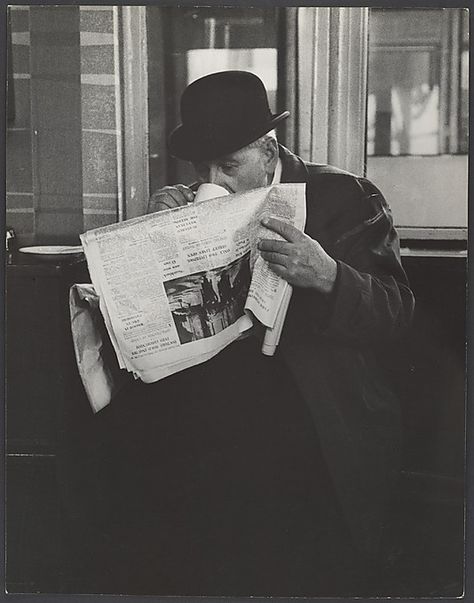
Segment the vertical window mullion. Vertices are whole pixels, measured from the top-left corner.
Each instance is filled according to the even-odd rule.
[[[459,151],[458,121],[459,111],[460,64],[460,52],[461,32],[460,21],[461,15],[459,10],[446,9],[449,13],[450,29],[450,52],[449,91],[450,95],[449,134],[449,153],[454,154]]]
[[[296,70],[288,70],[287,75],[296,77],[296,81],[286,81],[289,98],[296,87],[299,95],[298,114],[293,117],[298,144],[295,149],[304,159],[320,163],[330,163],[353,172],[364,173],[365,158],[367,57],[368,53],[368,8],[346,8],[302,7],[298,9],[298,30],[292,41],[288,40],[286,51],[289,56],[296,55]]]
[[[450,29],[449,12],[445,10],[442,16],[442,32],[440,58],[440,90],[439,113],[439,153],[442,154],[448,153],[450,132],[449,126],[450,104],[450,99],[449,88],[450,82],[449,78],[450,60]]]

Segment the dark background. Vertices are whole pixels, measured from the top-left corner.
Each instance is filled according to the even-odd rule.
[[[102,540],[95,505],[103,485],[97,469],[102,433],[96,430],[93,416],[77,373],[70,337],[67,297],[70,283],[89,281],[84,261],[60,263],[29,260],[11,253],[7,267],[7,561],[6,582],[9,593],[90,593],[94,573],[103,571],[106,560],[98,556],[98,551],[107,552],[107,543],[103,541],[95,552],[90,543]],[[394,501],[393,518],[386,540],[388,559],[374,588],[374,595],[431,597],[460,596],[463,590],[463,539],[465,412],[465,315],[466,263],[463,257],[415,257],[403,258],[417,301],[415,322],[398,367],[404,429],[403,468],[399,499]]]

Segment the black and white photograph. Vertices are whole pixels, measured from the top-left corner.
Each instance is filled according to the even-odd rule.
[[[470,40],[468,3],[404,3],[359,6],[254,4],[98,4],[13,2],[0,8],[4,26],[5,279],[4,593],[67,599],[72,595],[209,598],[251,597],[452,599],[472,596],[472,512],[468,514],[472,418],[467,412],[467,292]],[[297,183],[306,218],[303,228],[263,211],[254,248],[228,266],[193,264],[199,272],[166,281],[164,297],[158,271],[161,260],[170,278],[179,275],[184,227],[191,228],[197,250],[205,247],[211,225],[198,222],[196,192],[203,183],[226,205],[247,191],[283,186]],[[272,331],[258,322],[210,358],[188,362],[191,343],[217,336],[242,316],[251,276],[250,253],[290,286]],[[177,352],[170,365],[161,360],[171,344]],[[157,213],[160,227],[147,234]],[[168,336],[175,326],[181,346]]]
[[[237,319],[244,315],[244,308],[249,288],[251,276],[250,269],[250,251],[227,266],[178,278],[164,282],[164,286],[179,339],[181,344],[199,340],[216,334],[235,323]]]

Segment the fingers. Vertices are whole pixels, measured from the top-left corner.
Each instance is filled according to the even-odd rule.
[[[262,219],[262,223],[265,227],[281,236],[289,242],[297,242],[303,238],[304,238],[304,234],[292,225],[275,218],[270,217],[266,217]]]
[[[188,203],[194,202],[193,201],[195,196],[195,192],[189,188],[189,187],[182,184],[176,184],[174,188],[179,190],[185,198],[187,202]]]
[[[293,244],[286,241],[267,239],[263,239],[258,242],[258,249],[260,250],[262,258],[268,262],[278,264],[282,266],[288,266],[289,256]]]
[[[193,201],[195,193],[187,186],[179,184],[175,186],[167,186],[155,192],[151,197],[148,206],[148,213],[161,211],[187,205],[188,203]]]
[[[268,252],[262,251],[261,254],[262,258],[270,264],[277,264],[284,267],[288,266],[289,259],[288,255],[280,253],[274,252]]]
[[[279,264],[275,263],[269,263],[269,266],[272,271],[279,276],[291,284],[293,284],[288,276],[288,272],[286,268],[283,266]]]
[[[286,254],[290,254],[293,244],[288,242],[274,239],[261,239],[258,243],[258,249],[262,251],[269,252],[274,252]]]
[[[277,275],[285,280],[290,284],[300,286],[305,286],[306,280],[306,270],[299,260],[286,255],[273,252],[262,252],[262,258],[268,262],[268,267]]]

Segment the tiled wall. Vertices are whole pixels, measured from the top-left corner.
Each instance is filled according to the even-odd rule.
[[[85,230],[115,222],[117,218],[118,190],[118,162],[120,154],[120,124],[116,124],[120,99],[118,58],[117,57],[117,37],[114,25],[114,8],[110,6],[80,6],[80,28],[82,123],[83,201],[84,225]]]
[[[7,124],[7,225],[15,229],[20,244],[79,243],[78,235],[85,230],[116,221],[118,202],[118,172],[121,138],[117,120],[120,91],[118,62],[116,49],[117,37],[113,6],[10,6],[14,117]]]
[[[31,106],[33,179],[35,221],[35,233],[39,242],[76,242],[77,233],[83,229],[82,202],[82,165],[80,148],[81,136],[80,59],[79,36],[79,14],[75,7],[61,6],[30,6],[30,34]]]
[[[7,212],[6,221],[8,226],[13,226],[17,232],[21,233],[27,238],[32,237],[35,230],[35,221],[32,176],[32,144],[30,98],[30,19],[29,8],[24,6],[10,7],[11,39],[11,55],[12,79],[9,83],[13,86],[13,92],[9,91],[9,97],[14,99],[14,107],[9,107],[9,115],[13,114],[14,118],[8,121],[6,136],[7,153],[6,170],[6,198]]]

